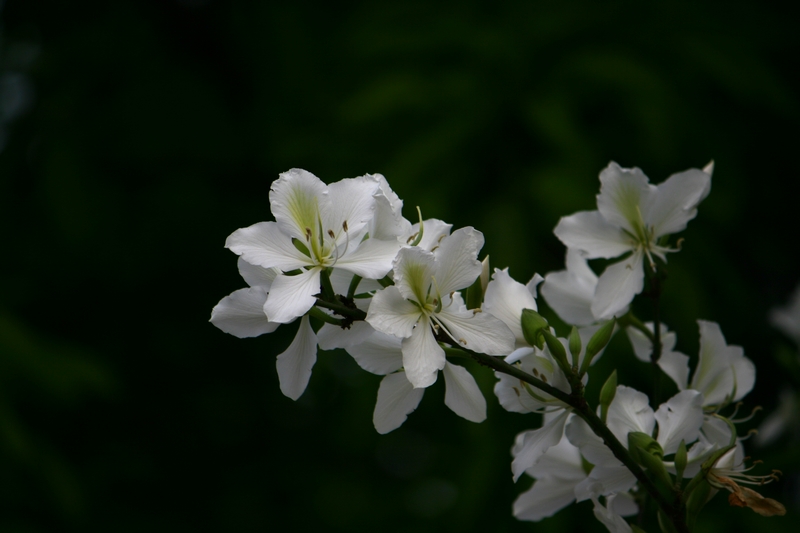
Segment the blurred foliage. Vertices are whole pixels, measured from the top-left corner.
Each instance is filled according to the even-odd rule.
[[[282,2],[191,0],[72,2],[9,0],[0,10],[0,234],[5,250],[0,267],[0,531],[362,531],[582,531],[598,527],[587,503],[535,525],[515,521],[510,505],[529,480],[511,484],[509,452],[515,433],[532,425],[525,417],[504,412],[491,399],[492,378],[483,368],[473,368],[490,402],[489,420],[478,426],[458,418],[442,405],[443,387],[437,383],[402,428],[384,437],[373,432],[371,416],[379,378],[365,373],[342,353],[322,354],[305,395],[295,403],[279,393],[273,358],[289,344],[295,325],[259,339],[238,340],[206,323],[216,301],[244,285],[223,242],[234,229],[267,219],[269,182],[291,167],[306,168],[327,181],[381,171],[405,202],[407,218],[418,204],[424,215],[483,230],[494,267],[508,266],[519,281],[563,267],[564,248],[550,232],[560,216],[594,207],[598,173],[610,160],[642,168],[656,184],[677,171],[717,161],[712,192],[685,233],[684,253],[671,255],[662,315],[686,354],[697,354],[697,318],[717,320],[730,343],[742,345],[758,367],[759,380],[747,404],[774,407],[783,377],[772,355],[781,339],[764,320],[770,307],[783,303],[800,276],[794,242],[798,188],[794,159],[798,142],[797,13],[752,0],[721,4],[686,2]],[[788,530],[791,518],[766,520],[717,498],[702,518],[698,531]],[[758,457],[791,475],[765,491],[798,513],[798,458],[785,440]],[[619,335],[599,364],[595,380],[598,387],[621,359],[620,382],[635,385],[649,378]]]

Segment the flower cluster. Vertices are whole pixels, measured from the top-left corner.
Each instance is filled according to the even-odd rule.
[[[381,175],[367,175],[326,185],[307,171],[295,169],[282,174],[270,187],[270,205],[274,220],[234,231],[225,246],[239,256],[239,271],[248,286],[222,299],[212,312],[211,323],[237,337],[255,337],[300,319],[295,339],[276,361],[281,391],[294,400],[305,391],[319,350],[345,349],[364,370],[382,376],[372,422],[382,434],[400,427],[442,371],[446,385],[445,404],[458,415],[475,423],[486,419],[486,402],[471,373],[456,361],[466,356],[496,371],[495,395],[505,410],[542,415],[542,425],[516,435],[511,466],[513,481],[525,474],[537,480],[513,505],[513,514],[521,520],[541,520],[576,501],[593,500],[595,516],[611,531],[633,531],[624,517],[640,512],[646,498],[652,498],[677,531],[687,531],[713,491],[727,489],[731,505],[746,506],[765,516],[784,513],[782,506],[741,484],[762,484],[776,477],[745,474],[742,439],[738,436],[735,405],[755,386],[755,368],[741,347],[728,345],[718,324],[699,319],[700,351],[694,370],[690,370],[689,357],[675,350],[677,338],[658,318],[645,324],[629,310],[648,280],[656,307],[666,254],[680,250],[680,241],[670,244],[670,236],[685,229],[710,189],[713,165],[676,174],[653,186],[641,170],[622,168],[613,162],[601,172],[596,211],[584,211],[562,218],[553,231],[567,247],[565,270],[535,276],[525,285],[513,279],[507,269],[489,270],[488,258],[478,260],[484,236],[472,226],[458,229],[438,219],[421,219],[413,224],[402,216],[402,202]],[[617,382],[616,371],[606,378],[597,408],[590,408],[584,392],[593,363],[602,355],[613,334],[625,330],[636,358],[672,379],[678,392],[655,408],[646,394]],[[552,310],[573,329],[562,337],[538,311],[537,298],[539,290]],[[598,277],[589,260],[617,258]]]

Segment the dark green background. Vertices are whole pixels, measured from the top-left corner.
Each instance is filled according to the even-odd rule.
[[[797,11],[781,11],[764,2],[406,2],[232,2],[192,0],[69,2],[6,1],[1,10],[0,68],[25,75],[32,90],[28,111],[7,124],[0,169],[0,530],[18,532],[71,531],[579,531],[596,526],[588,503],[535,525],[515,521],[509,508],[528,480],[512,485],[509,450],[516,432],[535,426],[535,420],[501,411],[490,391],[494,380],[486,369],[474,367],[490,405],[488,421],[475,426],[443,407],[441,382],[429,389],[419,409],[399,431],[377,436],[370,422],[379,378],[363,372],[343,353],[321,355],[305,395],[295,403],[280,394],[273,360],[290,342],[296,325],[256,339],[238,340],[206,322],[216,301],[243,285],[224,240],[234,229],[269,219],[268,186],[282,171],[301,166],[329,182],[370,172],[382,172],[406,203],[407,218],[419,204],[424,215],[483,230],[494,267],[508,266],[520,281],[563,267],[564,248],[551,233],[560,216],[594,207],[598,172],[611,161],[642,168],[656,184],[675,172],[716,160],[712,191],[685,233],[684,252],[670,256],[663,315],[686,354],[697,354],[697,318],[717,320],[730,343],[742,345],[760,374],[745,411],[760,403],[771,410],[778,391],[791,377],[774,355],[794,349],[765,322],[769,308],[784,303],[800,276],[797,254],[798,148]],[[797,441],[786,440],[754,455],[788,474],[780,484],[764,489],[789,507],[788,517],[768,519],[728,506],[721,494],[702,517],[701,531],[788,531],[797,516]],[[631,357],[626,340],[619,336],[597,370],[594,386],[618,365],[624,382],[646,388],[651,370]]]

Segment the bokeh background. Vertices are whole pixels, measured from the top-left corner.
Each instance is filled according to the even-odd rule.
[[[10,532],[249,531],[597,531],[589,502],[537,524],[517,522],[510,505],[531,480],[511,481],[509,451],[515,434],[536,422],[501,410],[490,392],[495,379],[484,369],[472,366],[489,401],[489,419],[478,426],[460,419],[443,406],[443,384],[434,385],[401,430],[379,436],[370,424],[379,378],[362,371],[344,353],[321,354],[307,392],[296,403],[279,394],[274,360],[290,343],[296,325],[256,339],[237,340],[208,324],[210,309],[225,295],[244,286],[224,239],[234,230],[269,218],[268,192],[271,181],[290,167],[303,167],[329,182],[370,172],[382,172],[404,201],[407,218],[419,204],[424,215],[483,230],[493,266],[508,266],[519,281],[563,267],[564,248],[551,233],[560,216],[594,207],[598,172],[611,161],[642,168],[655,183],[680,170],[716,161],[712,191],[685,233],[683,252],[671,256],[662,313],[686,354],[697,354],[697,318],[719,321],[729,343],[742,345],[760,373],[746,407],[774,408],[780,388],[797,383],[796,348],[767,323],[768,309],[784,303],[800,277],[798,251],[798,13],[753,0],[721,3],[687,2],[283,2],[196,0],[50,2],[10,0],[0,4],[0,530]],[[697,531],[787,531],[798,518],[797,441],[790,432],[773,445],[751,453],[787,474],[782,482],[763,489],[790,509],[786,518],[761,518],[718,497],[704,514]],[[626,383],[647,386],[649,368],[633,359],[626,338],[616,337],[592,384],[599,385],[616,365]],[[637,308],[646,320],[651,310],[646,302]]]

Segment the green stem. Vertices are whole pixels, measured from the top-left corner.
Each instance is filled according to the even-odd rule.
[[[619,321],[620,326],[625,327],[626,325],[630,325],[641,332],[653,343],[655,342],[655,337],[653,331],[646,327],[644,323],[634,315],[632,311],[628,311]]]
[[[332,302],[318,298],[315,305],[317,306],[329,309],[342,316],[350,318],[354,320],[365,320],[366,316],[367,316],[365,312],[357,308],[352,308],[337,302]]]
[[[358,275],[354,275],[349,286],[346,298],[352,300],[355,294],[357,288],[359,284],[362,279],[362,277]]]
[[[324,322],[341,327],[343,324],[342,320],[334,317],[322,311],[318,307],[314,306],[310,309],[309,314],[310,316],[318,319]]]
[[[328,268],[324,268],[326,269],[322,269],[320,277],[321,283],[321,292],[324,300],[329,301],[336,301],[336,295],[331,283],[330,278],[330,273]]]

